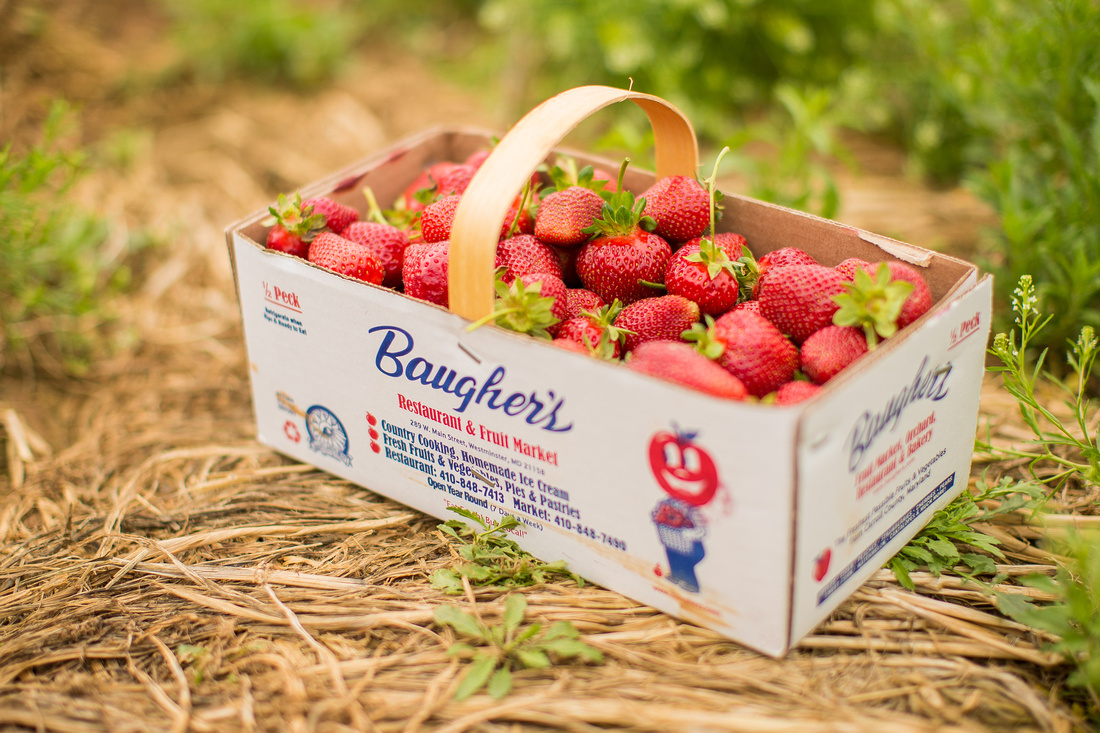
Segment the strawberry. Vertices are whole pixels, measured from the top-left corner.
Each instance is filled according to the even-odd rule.
[[[566,189],[550,193],[541,200],[535,220],[535,236],[549,244],[565,247],[575,247],[589,239],[591,235],[583,231],[590,226],[603,209],[603,200],[595,191],[579,186],[571,186]]]
[[[325,226],[332,231],[339,234],[351,223],[359,219],[359,212],[354,208],[327,197],[313,197],[302,202],[303,207],[313,206],[313,214],[322,214],[325,219]]]
[[[595,313],[607,304],[599,296],[588,290],[581,288],[570,288],[566,294],[566,311],[562,320],[578,317],[587,312]]]
[[[737,309],[727,313],[715,321],[708,318],[708,325],[698,324],[685,338],[696,342],[696,348],[704,355],[716,360],[721,366],[742,381],[750,395],[760,398],[774,391],[782,384],[792,379],[799,366],[799,351],[769,320],[751,310]]]
[[[577,272],[585,288],[595,292],[606,301],[620,300],[625,305],[653,294],[652,286],[663,284],[665,271],[671,254],[671,248],[663,238],[649,231],[655,224],[651,218],[643,216],[645,199],[635,200],[631,192],[623,190],[622,182],[628,160],[620,168],[617,191],[604,205],[601,215],[588,230],[596,236],[582,246],[577,256]]]
[[[780,386],[776,393],[775,402],[776,405],[790,405],[799,403],[812,397],[820,391],[821,387],[810,382],[799,380],[793,380]]]
[[[441,161],[431,165],[409,184],[397,201],[396,208],[414,211],[420,211],[435,198],[439,179],[459,164],[451,161]]]
[[[495,285],[497,297],[495,310],[487,316],[471,324],[468,331],[492,321],[503,328],[550,341],[555,326],[559,323],[564,312],[566,287],[560,279],[553,275],[541,273],[517,277],[509,286],[498,276]]]
[[[849,282],[855,279],[855,273],[859,270],[864,270],[870,275],[874,275],[876,269],[874,265],[860,258],[853,257],[844,260],[833,268],[840,272]]]
[[[465,191],[477,170],[475,166],[467,164],[459,164],[451,168],[439,177],[436,188],[436,197],[443,197],[452,195],[461,194]]]
[[[447,307],[449,300],[448,271],[449,241],[412,243],[406,248],[402,270],[402,277],[405,293],[410,296]]]
[[[665,295],[641,299],[625,306],[615,322],[616,326],[627,331],[624,343],[624,350],[629,353],[642,343],[653,340],[682,340],[681,335],[695,324],[700,316],[699,306],[691,300],[678,295]]]
[[[390,224],[365,221],[356,221],[345,228],[342,236],[367,248],[382,264],[384,271],[383,286],[397,288],[401,282],[401,275],[404,253],[410,242],[407,232]]]
[[[451,195],[439,199],[425,207],[421,213],[420,224],[422,241],[430,243],[449,240],[451,227],[453,222],[455,212],[461,199],[461,195]]]
[[[478,169],[490,155],[491,151],[492,150],[485,149],[476,151],[468,156],[464,161],[465,165],[471,166],[475,169]]]
[[[531,201],[533,189],[526,189],[514,200],[507,213],[501,227],[500,238],[504,239],[515,234],[533,234],[535,230],[535,218],[532,212],[533,205]]]
[[[308,258],[310,262],[343,275],[373,284],[381,284],[384,277],[384,268],[378,258],[367,248],[332,232],[321,232],[313,240],[309,248]]]
[[[762,275],[768,268],[792,265],[807,265],[818,264],[814,258],[803,250],[795,247],[783,247],[761,256],[757,261],[758,270]]]
[[[703,313],[714,316],[720,315],[733,307],[741,296],[742,285],[740,278],[749,274],[749,264],[740,260],[745,241],[742,235],[728,233],[693,239],[686,243],[672,255],[664,278],[669,293],[683,296],[697,303]]]
[[[269,206],[270,217],[264,223],[272,228],[268,233],[266,240],[266,248],[283,252],[303,258],[308,257],[309,243],[324,227],[324,216],[318,213],[314,214],[312,208],[305,208],[299,193],[295,193],[293,198],[289,199],[283,194],[279,195],[275,206]]]
[[[498,243],[495,262],[497,268],[505,268],[503,279],[506,284],[510,284],[514,278],[524,275],[539,273],[549,273],[560,279],[563,275],[560,260],[556,251],[530,234],[520,234],[504,240]]]
[[[645,212],[657,222],[653,232],[670,242],[684,242],[702,235],[711,221],[711,197],[703,185],[693,178],[677,175],[663,178],[651,186],[643,195],[646,202]]]
[[[626,367],[634,371],[652,376],[716,396],[736,400],[744,400],[748,395],[745,385],[741,381],[713,361],[699,353],[689,344],[675,341],[651,341],[639,345],[626,363]]]
[[[564,320],[559,326],[554,340],[572,340],[585,347],[596,355],[606,359],[619,359],[626,334],[614,324],[622,308],[622,304],[616,300],[611,305],[605,306],[596,311],[586,312],[577,317]]]
[[[594,169],[589,165],[578,171],[574,160],[565,156],[548,172],[556,189],[543,197],[538,209],[535,222],[535,235],[546,243],[562,247],[576,247],[589,239],[592,235],[584,230],[590,227],[602,211],[604,200],[598,192],[604,190],[608,182],[603,180],[593,181]]]
[[[891,261],[887,263],[892,277],[892,282],[904,281],[913,285],[913,291],[903,305],[898,318],[898,329],[903,328],[914,321],[930,309],[932,304],[932,298],[930,289],[925,279],[916,268],[898,261]]]
[[[858,266],[853,272],[853,280],[844,283],[844,291],[833,298],[840,307],[833,317],[833,323],[839,326],[862,327],[868,347],[874,349],[880,337],[885,339],[894,335],[899,327],[900,314],[914,289],[913,284],[904,280],[894,281],[890,268],[886,263],[880,263],[877,269],[865,269]]]
[[[780,331],[792,338],[796,344],[800,344],[814,332],[832,323],[833,316],[840,306],[832,298],[844,291],[844,277],[832,268],[815,264],[772,266],[765,269],[760,276],[756,288],[756,294],[761,314],[778,327]]]
[[[828,381],[854,361],[868,352],[868,342],[863,332],[859,328],[829,325],[816,332],[806,339],[801,348],[802,371],[816,384],[821,385]]]

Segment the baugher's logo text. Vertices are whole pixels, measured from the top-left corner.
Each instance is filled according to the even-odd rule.
[[[461,376],[453,369],[445,365],[437,366],[420,356],[402,360],[413,352],[415,344],[411,334],[398,326],[374,326],[368,333],[380,332],[384,335],[375,356],[375,365],[379,372],[394,378],[403,378],[455,396],[460,401],[454,409],[461,414],[471,403],[480,404],[513,417],[524,417],[527,423],[552,432],[569,432],[574,423],[559,424],[559,412],[565,400],[556,396],[550,389],[543,396],[534,391],[527,393],[516,391],[506,395],[500,387],[508,374],[503,366],[497,366],[482,384],[474,376]]]
[[[924,357],[911,383],[892,396],[883,408],[877,412],[866,411],[858,419],[849,437],[849,472],[855,472],[876,439],[884,432],[895,427],[905,409],[910,405],[920,400],[939,401],[946,397],[948,393],[947,380],[952,369],[951,362],[943,363],[929,370],[927,357]]]

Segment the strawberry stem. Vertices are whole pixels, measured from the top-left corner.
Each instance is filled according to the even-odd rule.
[[[379,224],[390,224],[386,220],[371,188],[369,186],[363,188],[363,193],[368,203],[369,209],[367,218]]]

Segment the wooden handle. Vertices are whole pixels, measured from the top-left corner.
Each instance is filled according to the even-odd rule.
[[[471,320],[477,320],[490,314],[494,307],[494,266],[499,234],[508,210],[526,181],[568,133],[591,114],[609,105],[629,99],[645,110],[654,132],[657,177],[662,178],[674,175],[695,176],[698,158],[698,149],[694,130],[685,116],[667,101],[651,95],[603,86],[585,86],[568,90],[544,102],[526,115],[502,138],[479,169],[462,196],[452,224],[449,252],[449,305],[452,312]]]

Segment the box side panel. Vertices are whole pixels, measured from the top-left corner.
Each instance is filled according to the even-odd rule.
[[[939,307],[917,331],[893,345],[872,370],[862,369],[808,408],[800,431],[792,642],[805,635],[922,528],[932,514],[968,485],[991,314],[991,278],[985,278],[976,287]]]
[[[468,333],[466,321],[443,310],[383,289],[350,281],[292,258],[269,253],[238,234],[235,255],[260,440],[282,452],[442,519],[456,518],[446,507],[459,505],[494,520],[505,514],[517,515],[526,525],[514,535],[523,546],[545,560],[563,559],[581,576],[676,616],[713,628],[765,653],[778,654],[786,649],[792,537],[794,435],[798,412],[720,400],[488,326]]]

